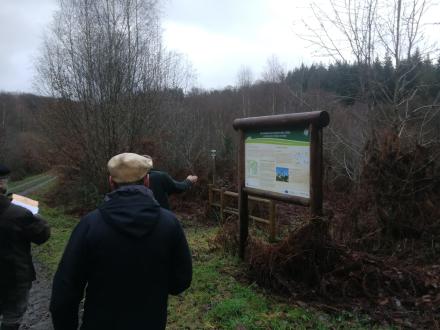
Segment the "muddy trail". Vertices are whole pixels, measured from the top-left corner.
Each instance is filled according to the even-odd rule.
[[[27,311],[25,315],[20,329],[45,330],[53,330],[52,322],[50,317],[49,308],[52,280],[49,278],[47,270],[35,259],[34,263],[37,275],[37,280],[33,282],[33,285],[30,293],[30,297]]]
[[[45,330],[52,330],[53,328],[49,310],[50,297],[51,293],[52,279],[45,267],[34,258],[34,262],[37,278],[33,283],[30,295],[27,311],[25,315],[20,329]],[[44,187],[56,179],[56,177],[51,176],[43,176],[14,188],[14,193],[25,196],[30,194]]]
[[[26,196],[46,186],[50,183],[57,179],[57,177],[49,174],[42,174],[44,175],[40,175],[36,176],[30,180],[26,180],[22,183],[20,183],[16,185],[12,185],[8,191],[12,193],[15,193],[21,195]]]

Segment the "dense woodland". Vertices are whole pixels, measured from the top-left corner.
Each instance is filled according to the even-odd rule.
[[[47,144],[47,138],[38,122],[41,115],[48,106],[49,99],[39,96],[28,94],[17,94],[2,92],[0,95],[0,128],[0,160],[14,169],[13,175],[13,179],[19,179],[26,176],[44,171],[49,169],[51,165],[49,161],[45,157],[47,149],[51,147]]]
[[[145,108],[145,126],[140,129],[130,150],[152,154],[160,166],[176,174],[190,171],[201,174],[207,178],[210,167],[206,165],[210,158],[210,149],[218,150],[219,172],[231,180],[235,157],[235,133],[232,128],[232,122],[235,118],[318,110],[327,110],[331,115],[331,126],[325,133],[327,166],[336,172],[330,175],[344,176],[355,181],[359,168],[358,157],[363,151],[366,142],[383,129],[398,129],[393,120],[393,104],[389,97],[395,87],[394,79],[400,76],[388,57],[381,61],[377,58],[368,73],[373,77],[367,100],[365,99],[359,83],[359,65],[347,63],[338,63],[325,66],[321,64],[306,65],[284,72],[280,71],[275,81],[263,80],[249,81],[219,90],[192,89],[185,92],[181,89],[167,89],[154,94],[154,104]],[[69,153],[73,158],[75,152],[80,152],[79,138],[59,136],[60,141],[53,141],[46,125],[51,125],[51,115],[64,100],[27,94],[4,93],[0,94],[0,103],[2,130],[1,148],[3,161],[14,166],[17,176],[37,172],[45,169],[67,165],[56,154]],[[411,71],[402,94],[411,96],[404,100],[404,108],[415,112],[405,120],[416,123],[410,128],[400,127],[401,131],[397,131],[402,138],[415,138],[407,143],[425,146],[438,144],[440,137],[440,120],[438,116],[440,100],[440,60],[423,59],[417,51],[410,59],[400,64]],[[52,128],[57,132],[67,130],[68,118],[61,117],[58,126]],[[126,145],[111,151],[114,153],[127,150]],[[411,130],[418,125],[423,125],[422,131]],[[77,128],[85,130],[94,128],[85,126]],[[75,165],[72,170],[81,169]]]

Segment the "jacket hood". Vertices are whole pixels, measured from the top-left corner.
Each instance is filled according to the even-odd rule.
[[[153,231],[159,220],[160,214],[160,207],[158,203],[154,198],[152,192],[144,186],[137,185],[122,187],[106,195],[104,202],[98,208],[105,222],[120,232],[131,236],[140,237],[147,235]]]

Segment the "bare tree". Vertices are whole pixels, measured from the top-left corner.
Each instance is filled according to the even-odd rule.
[[[313,25],[309,22],[303,21],[309,33],[301,36],[321,51],[321,55],[331,56],[338,63],[352,61],[359,66],[359,83],[360,91],[359,100],[369,106],[370,112],[375,110],[378,98],[385,99],[386,109],[393,108],[391,123],[401,135],[409,120],[413,120],[414,111],[408,108],[409,101],[415,97],[421,86],[410,86],[415,76],[411,74],[415,70],[417,63],[411,63],[411,57],[417,50],[421,56],[428,56],[434,54],[437,49],[434,45],[427,45],[423,43],[426,30],[429,26],[426,21],[426,11],[433,6],[429,0],[389,0],[382,2],[375,0],[330,0],[330,10],[323,9],[312,2],[310,8],[317,24]],[[393,81],[394,88],[390,90],[381,85],[371,73],[374,58],[389,56],[393,59],[394,72]],[[382,111],[385,109],[376,109]]]
[[[267,59],[265,69],[262,75],[264,81],[272,83],[279,83],[284,79],[285,75],[284,69],[277,56],[273,55]]]
[[[135,150],[140,136],[153,129],[155,120],[165,89],[178,87],[183,78],[178,74],[181,57],[166,51],[162,44],[157,0],[59,0],[60,7],[56,14],[50,30],[45,39],[40,57],[37,65],[38,73],[37,85],[42,91],[58,100],[57,104],[46,119],[47,132],[62,154],[64,165],[79,172],[82,178],[102,188],[104,184],[105,162],[117,152]]]
[[[242,98],[242,117],[249,117],[251,109],[250,108],[250,88],[253,82],[253,74],[251,69],[247,66],[242,66],[238,72],[237,77],[237,86],[240,91]]]
[[[432,4],[429,0],[389,0],[380,2],[376,0],[330,0],[328,9],[312,3],[310,9],[314,20],[303,21],[308,33],[300,36],[310,42],[320,56],[328,56],[338,63],[353,63],[358,69],[359,94],[355,96],[358,103],[366,105],[367,111],[358,112],[363,116],[359,120],[364,123],[358,133],[364,137],[355,140],[360,141],[368,141],[374,128],[386,127],[412,143],[426,144],[432,141],[432,134],[427,124],[439,119],[440,105],[436,102],[427,104],[428,100],[423,100],[418,97],[425,87],[418,84],[416,70],[422,61],[414,57],[424,57],[434,54],[436,47],[425,43],[426,30],[428,27],[425,14]],[[391,61],[386,84],[373,74],[373,67],[378,58],[386,58]],[[335,141],[344,141],[343,147],[349,145],[352,139],[345,139],[333,129]],[[346,149],[362,148],[362,143]],[[360,154],[358,149],[355,153]]]
[[[272,94],[271,92],[272,98],[271,113],[274,114],[276,113],[277,103],[277,96],[276,98],[277,91],[280,86],[280,83],[284,81],[285,75],[284,69],[279,61],[278,56],[273,55],[268,58],[265,69],[262,75],[264,81],[271,85]]]

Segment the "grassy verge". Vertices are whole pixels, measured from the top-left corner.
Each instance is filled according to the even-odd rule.
[[[47,267],[50,276],[52,276],[55,272],[69,238],[73,229],[78,222],[78,219],[66,215],[61,208],[47,208],[44,204],[40,204],[40,213],[49,223],[51,227],[51,237],[48,242],[42,245],[34,247],[33,252],[34,256]]]
[[[42,262],[49,272],[48,276],[52,276],[55,272],[69,238],[73,229],[77,224],[79,219],[72,216],[67,215],[63,207],[53,208],[48,207],[44,201],[45,199],[45,194],[53,188],[56,183],[55,180],[43,188],[31,194],[29,197],[39,201],[39,213],[43,218],[47,220],[51,228],[51,237],[47,242],[39,246],[33,245],[33,255],[41,262]]]
[[[44,174],[40,174],[28,177],[22,180],[18,181],[11,181],[8,185],[8,192],[15,193],[26,190],[43,182],[51,178],[51,175],[46,174],[48,173],[42,173]]]
[[[358,329],[371,328],[352,315],[347,314],[336,317],[290,305],[279,299],[266,294],[254,285],[247,285],[236,281],[235,276],[244,270],[237,259],[211,250],[208,243],[218,229],[212,228],[186,227],[186,233],[193,253],[194,273],[192,287],[182,295],[170,298],[168,324],[168,329]]]

